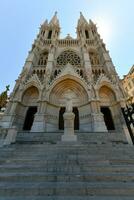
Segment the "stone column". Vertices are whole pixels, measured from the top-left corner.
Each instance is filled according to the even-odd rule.
[[[86,75],[88,82],[91,82],[92,73],[92,69],[91,64],[89,57],[89,54],[86,48],[87,47],[83,47],[82,51],[83,51],[84,62],[85,72],[86,70]]]
[[[49,53],[48,58],[46,69],[46,83],[47,87],[49,87],[49,83],[50,81],[53,68],[54,59],[55,47],[51,47],[51,49]]]
[[[33,124],[31,130],[31,132],[43,132],[45,131],[46,123],[45,118],[46,110],[47,102],[42,102],[42,100],[39,104],[38,111],[35,115]]]
[[[70,112],[65,112],[63,116],[64,118],[64,135],[62,135],[62,141],[65,142],[73,142],[77,141],[77,137],[78,136],[74,135],[74,120],[75,116],[74,113]]]

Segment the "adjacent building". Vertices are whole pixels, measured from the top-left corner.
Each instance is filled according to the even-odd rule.
[[[122,78],[122,83],[125,90],[125,91],[129,97],[131,103],[134,103],[134,65],[133,65],[130,70],[128,74],[124,76],[123,80]]]

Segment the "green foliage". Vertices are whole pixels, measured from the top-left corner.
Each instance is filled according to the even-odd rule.
[[[7,85],[6,88],[6,90],[0,94],[0,109],[3,107],[5,107],[7,102],[8,97],[8,93],[10,85]]]

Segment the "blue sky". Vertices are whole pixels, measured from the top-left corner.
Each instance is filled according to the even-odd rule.
[[[65,37],[69,33],[74,37],[76,37],[75,33],[77,24],[77,21],[79,17],[79,12],[81,11],[87,20],[91,19],[97,24],[98,30],[102,37],[106,46],[109,51],[114,64],[119,75],[121,77],[128,72],[130,68],[134,63],[134,1],[132,0],[87,0],[19,0],[0,0],[0,69],[0,93],[4,90],[6,85],[10,84],[12,90],[16,80],[24,64],[26,58],[33,42],[39,30],[39,26],[46,18],[49,20],[51,19],[55,11],[58,11],[58,16],[60,21],[61,31],[61,37]]]

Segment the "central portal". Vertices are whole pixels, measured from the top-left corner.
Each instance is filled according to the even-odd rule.
[[[59,113],[59,130],[64,130],[64,120],[63,115],[65,112],[65,107],[61,107]],[[79,112],[77,107],[73,107],[73,113],[75,114],[74,125],[74,130],[79,130]]]

